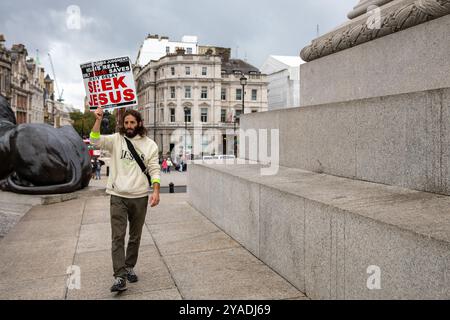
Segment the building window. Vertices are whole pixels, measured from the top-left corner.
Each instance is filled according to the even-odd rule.
[[[186,54],[192,54],[192,49],[193,48],[190,47],[186,48]]]
[[[175,122],[175,108],[171,108],[170,111],[170,122]]]
[[[176,88],[172,86],[171,88],[170,86],[170,95],[171,99],[175,99],[176,98],[176,94],[175,90]]]
[[[207,75],[207,67],[202,67],[202,75],[205,76]]]
[[[162,107],[160,110],[160,122],[164,122],[164,110]]]
[[[221,100],[226,100],[226,90],[227,89],[223,88],[221,90]]]
[[[209,139],[207,135],[202,135],[202,152],[208,152]]]
[[[174,76],[175,74],[175,67],[171,67],[171,75]]]
[[[224,123],[226,122],[226,109],[221,109],[221,122]]]
[[[242,89],[236,89],[236,100],[242,100]]]
[[[169,54],[170,52],[170,47],[168,46],[166,46],[166,54]]]
[[[201,87],[201,99],[207,99],[207,91],[208,91],[207,87]]]
[[[191,73],[190,68],[191,67],[187,66],[185,68],[185,73],[186,75],[190,75]]]
[[[255,101],[257,100],[257,89],[252,89],[252,100]]]
[[[190,99],[191,97],[191,87],[189,86],[185,86],[185,98],[186,98]]]
[[[200,117],[202,122],[208,122],[208,108],[202,108],[201,112],[201,116]]]
[[[236,118],[239,119],[242,112],[242,110],[241,109],[237,109],[236,111],[235,109],[235,114]],[[238,121],[240,120],[238,120],[236,120]]]
[[[184,110],[185,118],[185,122],[191,122],[191,110],[190,108],[186,108],[188,109]]]

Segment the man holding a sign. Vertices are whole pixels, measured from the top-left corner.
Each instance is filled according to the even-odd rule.
[[[145,135],[146,131],[140,113],[134,110],[126,110],[122,117],[119,133],[108,135],[100,135],[100,127],[103,114],[103,109],[99,107],[95,112],[96,120],[90,135],[91,143],[100,148],[107,150],[111,153],[110,172],[108,179],[106,191],[111,195],[110,204],[111,227],[112,233],[112,257],[115,281],[111,288],[111,292],[127,290],[126,282],[137,282],[138,278],[133,269],[137,261],[142,231],[149,201],[151,207],[158,205],[160,200],[160,170],[158,154],[158,147],[155,142]],[[127,219],[130,223],[129,230],[129,241],[125,252],[124,244],[127,225]],[[149,200],[149,189],[151,183],[153,187],[153,192]]]
[[[137,104],[136,94],[130,61],[127,57],[88,63],[81,65],[86,92],[91,110],[95,110],[96,121],[90,135],[90,142],[98,148],[107,150],[111,153],[110,172],[107,183],[106,192],[111,195],[110,204],[111,227],[112,233],[112,260],[115,280],[111,288],[111,292],[123,291],[127,289],[127,280],[132,283],[139,280],[133,269],[137,262],[141,236],[149,201],[151,207],[158,205],[160,200],[160,172],[158,146],[154,141],[147,137],[141,114],[131,109],[125,111],[121,118],[119,132],[111,135],[100,135],[100,130],[104,108],[131,106]],[[127,226],[129,220],[129,239],[126,251],[124,245]],[[153,192],[149,200],[149,189],[153,184]]]

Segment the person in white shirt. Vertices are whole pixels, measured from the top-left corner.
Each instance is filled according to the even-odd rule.
[[[103,108],[98,108],[95,112],[96,120],[90,135],[91,143],[98,148],[107,150],[111,153],[110,172],[107,183],[106,192],[111,195],[110,204],[112,239],[112,256],[114,275],[114,282],[110,292],[123,291],[127,289],[127,282],[137,282],[138,278],[134,270],[137,261],[142,231],[149,201],[151,207],[158,205],[160,200],[160,168],[158,158],[158,147],[154,141],[146,136],[146,130],[143,123],[141,114],[133,109],[127,110],[123,113],[119,132],[111,135],[100,135],[100,128],[103,115]],[[129,148],[125,139],[129,140],[144,164],[146,169],[144,173]],[[129,239],[126,252],[124,246],[127,223],[127,219],[130,223],[129,232]],[[153,192],[149,200],[150,182],[153,186]]]

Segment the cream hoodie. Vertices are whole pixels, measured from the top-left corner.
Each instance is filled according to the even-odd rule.
[[[131,153],[128,149],[124,136],[117,133],[110,135],[102,135],[92,132],[90,136],[90,140],[93,145],[101,149],[111,152],[110,169],[106,190],[107,193],[118,196],[128,198],[138,198],[147,196],[149,193],[149,185],[148,180]],[[158,157],[158,145],[150,138],[138,135],[133,138],[129,139],[133,144],[136,151],[141,157],[151,177],[152,183],[160,183],[160,167]]]

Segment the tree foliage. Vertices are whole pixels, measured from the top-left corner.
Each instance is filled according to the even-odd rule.
[[[82,138],[88,138],[92,128],[95,122],[95,116],[93,112],[87,112],[83,113],[79,111],[74,112],[70,113],[70,118],[74,121],[73,126],[75,130],[79,133]],[[105,118],[109,120],[109,126],[107,130],[102,130],[101,134],[110,134],[115,132],[115,125],[116,121],[115,112],[110,114],[105,113]]]

